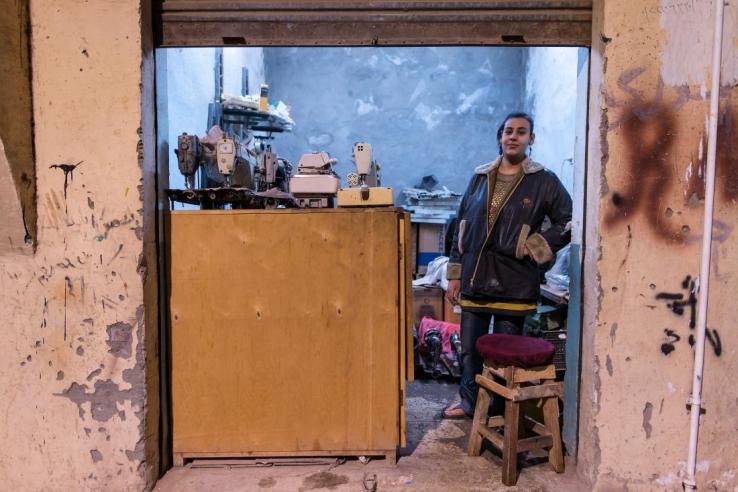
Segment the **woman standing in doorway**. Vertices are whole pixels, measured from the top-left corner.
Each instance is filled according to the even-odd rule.
[[[493,333],[521,334],[525,315],[535,313],[539,294],[539,266],[551,261],[557,251],[569,242],[572,207],[571,198],[555,174],[529,158],[529,151],[535,139],[533,118],[525,113],[512,113],[506,117],[497,134],[501,154],[495,161],[478,166],[462,199],[447,272],[449,281],[447,296],[450,301],[461,305],[462,374],[458,399],[443,411],[444,418],[464,418],[473,415],[478,391],[475,376],[481,373],[483,361],[476,349],[476,340],[487,332],[493,317]],[[550,221],[550,227],[542,231],[546,216]]]

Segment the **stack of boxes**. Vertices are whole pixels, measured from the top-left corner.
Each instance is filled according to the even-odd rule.
[[[407,189],[403,191],[407,201],[405,208],[411,212],[412,230],[412,261],[413,277],[418,278],[426,274],[429,263],[438,257],[446,255],[446,239],[447,233],[453,233],[449,229],[452,219],[456,216],[460,195],[445,189],[432,191],[417,189]],[[417,326],[424,315],[437,320],[455,323],[460,323],[460,309],[455,313],[454,308],[445,298],[445,294],[441,287],[413,287],[413,305],[414,321]]]
[[[422,277],[427,271],[428,264],[436,258],[445,255],[445,238],[449,227],[447,223],[440,224],[423,222],[413,224],[413,271],[414,277]],[[459,306],[452,305],[445,297],[445,293],[440,286],[421,286],[413,288],[414,321],[416,326],[425,315],[434,319],[454,323],[460,323],[461,312]]]

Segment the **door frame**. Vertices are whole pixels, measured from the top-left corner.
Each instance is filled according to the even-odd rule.
[[[577,458],[580,412],[579,390],[584,376],[593,370],[589,363],[582,364],[582,347],[590,347],[598,308],[597,260],[599,240],[599,202],[596,198],[601,171],[600,163],[591,161],[590,156],[599,155],[601,141],[588,123],[599,118],[599,93],[593,87],[601,82],[604,68],[601,55],[603,47],[597,34],[602,4],[601,0],[463,1],[379,1],[367,6],[367,2],[332,0],[315,1],[293,0],[284,2],[193,0],[158,0],[153,4],[151,25],[143,25],[145,35],[150,35],[154,48],[182,46],[429,46],[452,45],[515,46],[568,46],[590,48],[588,60],[585,129],[581,143],[584,174],[582,178],[581,243],[572,248],[570,268],[571,282],[575,287],[568,315],[568,327],[575,323],[579,328],[577,335],[567,339],[567,374],[571,374],[565,381],[565,407],[563,433],[568,453]],[[168,322],[166,308],[168,273],[163,256],[160,252],[157,265],[159,341],[158,367],[160,384],[155,385],[157,395],[152,395],[160,404],[160,474],[172,466],[171,427],[168,363]],[[144,159],[153,159],[154,177],[145,185],[157,194],[156,226],[159,251],[163,240],[163,211],[167,203],[163,195],[169,170],[160,169],[155,137]],[[141,76],[154,87],[156,79],[153,63]],[[156,104],[144,106],[144,119],[156,120]],[[218,24],[231,26],[226,30],[216,28]],[[554,16],[546,25],[546,15]]]

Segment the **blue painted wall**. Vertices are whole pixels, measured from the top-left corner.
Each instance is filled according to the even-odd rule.
[[[264,48],[265,77],[270,86],[270,99],[284,101],[292,106],[292,116],[296,123],[294,133],[277,136],[273,144],[279,154],[296,163],[302,153],[314,150],[325,150],[340,161],[336,171],[343,177],[352,170],[351,151],[353,142],[364,140],[373,144],[375,157],[383,164],[383,184],[394,187],[397,196],[402,187],[413,186],[425,175],[433,173],[441,183],[456,191],[463,192],[475,166],[493,159],[498,153],[494,135],[506,113],[523,108],[525,102],[526,48],[454,47],[411,47],[395,48],[363,47],[359,48]]]

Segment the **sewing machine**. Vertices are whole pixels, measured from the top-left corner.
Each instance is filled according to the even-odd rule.
[[[331,167],[337,163],[336,158],[330,158],[326,152],[315,152],[302,155],[299,161],[297,173],[290,178],[290,192],[299,206],[303,208],[322,208],[332,206],[333,200],[340,185],[340,179]]]
[[[185,178],[185,185],[188,190],[194,188],[194,184],[195,174],[200,164],[200,147],[199,138],[195,135],[191,135],[184,133],[178,136],[178,147],[174,150],[178,160],[178,166],[180,171]]]
[[[343,188],[337,191],[338,207],[369,206],[392,206],[394,202],[392,188],[386,187],[381,187],[380,172],[381,167],[380,163],[372,159],[372,146],[365,142],[359,142],[354,144],[352,156],[356,168],[356,172],[349,173],[347,177],[348,188]]]

